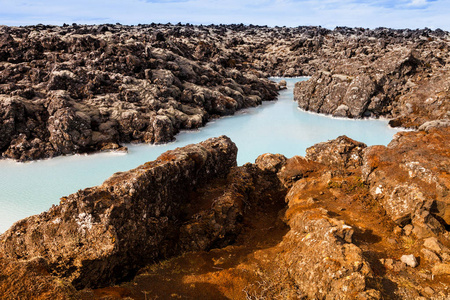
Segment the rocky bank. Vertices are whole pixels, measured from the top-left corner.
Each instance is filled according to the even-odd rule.
[[[45,258],[53,274],[70,279],[75,287],[89,287],[104,286],[129,277],[138,268],[158,258],[165,257],[179,253],[181,249],[190,249],[196,246],[183,238],[183,230],[190,230],[181,224],[182,215],[187,210],[189,194],[199,186],[204,185],[214,178],[225,177],[236,164],[237,147],[228,139],[219,138],[164,153],[156,160],[124,173],[116,173],[100,187],[85,190],[61,199],[61,204],[41,214],[18,222],[2,236],[1,245],[2,253],[11,258],[28,260],[35,257]],[[232,211],[234,202],[227,206],[222,200],[217,203],[217,207],[231,210],[229,216],[235,220],[229,221],[233,226],[239,213]],[[216,240],[198,242],[198,248],[205,248]],[[187,244],[177,245],[179,238]],[[224,229],[216,235],[228,233]]]
[[[367,146],[345,136],[312,146],[304,157],[287,158],[278,154],[262,154],[254,163],[236,167],[236,146],[225,136],[164,153],[156,160],[129,171],[113,175],[100,186],[83,190],[62,199],[60,204],[43,213],[18,222],[0,237],[0,260],[3,266],[0,277],[0,292],[8,299],[56,296],[63,298],[122,298],[143,299],[144,294],[164,298],[168,296],[245,299],[254,297],[296,299],[445,299],[450,296],[450,236],[448,231],[450,204],[450,154],[446,142],[450,137],[450,127],[398,133],[388,146]],[[104,289],[110,285],[132,279],[137,273],[132,282]],[[176,281],[168,289],[165,279]],[[30,288],[37,283],[41,289]]]
[[[277,94],[278,87],[264,77],[262,73],[254,69],[236,67],[239,63],[233,59],[234,52],[227,47],[231,40],[221,31],[215,33],[216,29],[184,26],[138,26],[132,27],[117,25],[91,26],[42,26],[24,27],[0,27],[0,151],[3,157],[24,161],[66,154],[103,150],[120,149],[122,143],[138,142],[153,143],[163,143],[171,141],[180,129],[198,128],[214,117],[232,114],[238,109],[258,105],[264,100],[273,100]]]

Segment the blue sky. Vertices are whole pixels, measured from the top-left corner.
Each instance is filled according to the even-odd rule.
[[[80,0],[76,1],[48,0],[0,0],[0,24],[5,25],[53,24],[58,25],[75,23],[82,24],[118,23],[127,24],[163,23],[220,24],[238,23],[277,26],[319,25],[331,29],[337,26],[345,26],[371,28],[381,27],[404,28],[439,28],[450,31],[450,0],[400,0],[396,1],[380,0],[324,0],[320,1],[306,0],[232,0],[228,1],[218,0],[207,1],[195,0]]]

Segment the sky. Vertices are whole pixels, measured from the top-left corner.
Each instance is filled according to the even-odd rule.
[[[65,1],[59,0],[0,0],[0,25],[16,26],[21,25],[45,24],[60,25],[64,23],[91,24],[118,23],[130,25],[156,23],[161,23],[220,24],[247,24],[292,27],[310,25],[320,26],[332,29],[338,26],[360,27],[367,28],[385,27],[396,28],[427,28],[435,29],[439,28],[450,31],[450,0],[400,0],[396,1],[380,0],[323,0],[319,1],[307,0],[232,0],[228,1],[220,0],[205,1],[197,0],[90,0]]]

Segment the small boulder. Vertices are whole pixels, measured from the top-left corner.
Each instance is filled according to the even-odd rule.
[[[267,153],[261,155],[256,159],[255,164],[261,171],[266,172],[276,173],[282,168],[285,163],[287,159],[284,155],[278,154],[271,154]]]
[[[413,225],[409,224],[405,226],[404,225],[403,231],[404,229],[404,234],[407,236],[409,236],[412,232],[414,228]]]
[[[333,116],[336,117],[347,117],[349,109],[348,105],[342,104],[337,107],[337,109],[333,112]]]
[[[367,147],[366,144],[356,141],[344,135],[332,140],[316,144],[313,146],[306,149],[306,159],[318,162],[327,165],[337,167],[357,168],[362,165],[363,150]]]
[[[437,253],[440,253],[442,250],[442,246],[439,242],[436,237],[431,237],[424,240],[424,244],[423,244],[425,248],[429,249]]]
[[[450,120],[442,119],[444,120],[435,120],[426,122],[419,127],[419,130],[422,131],[428,131],[434,128],[450,127]]]
[[[401,261],[406,264],[406,265],[411,267],[414,268],[417,266],[418,266],[418,264],[417,260],[414,255],[410,254],[411,255],[404,255],[401,257]]]
[[[278,84],[278,88],[281,90],[287,89],[287,84],[286,80],[281,80]]]

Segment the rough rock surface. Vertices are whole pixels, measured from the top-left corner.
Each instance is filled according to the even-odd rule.
[[[118,149],[121,143],[139,142],[152,143],[163,143],[171,141],[180,129],[189,129],[201,127],[210,119],[219,116],[233,114],[236,110],[258,105],[265,100],[273,100],[277,94],[278,86],[265,78],[264,74],[254,68],[242,66],[241,59],[232,45],[233,38],[212,27],[198,27],[165,25],[131,26],[112,25],[98,26],[38,26],[23,27],[0,27],[0,152],[3,157],[24,161],[73,153]]]
[[[284,289],[289,290],[297,289],[297,293],[288,296],[306,297],[310,299],[330,297],[331,299],[338,298],[363,298],[369,295],[375,295],[379,297],[379,292],[369,289],[366,284],[367,279],[373,275],[368,262],[364,257],[361,249],[352,243],[353,228],[340,220],[328,217],[326,209],[313,208],[302,212],[293,213],[288,210],[288,214],[292,216],[288,222],[290,230],[279,245],[280,250],[285,249],[285,253],[278,256],[274,263],[280,267],[279,274],[283,276],[289,276],[293,285]],[[299,201],[288,196],[293,200],[288,199],[290,208],[298,209]],[[272,281],[277,277],[274,273]]]
[[[66,280],[51,275],[48,265],[44,259],[37,257],[26,261],[14,261],[0,258],[0,293],[1,299],[9,300],[20,299],[37,299],[41,300],[52,299],[77,299],[77,292],[73,286]]]
[[[344,136],[308,148],[306,156],[289,158],[276,154],[263,154],[252,164],[236,167],[236,147],[228,138],[222,137],[164,153],[158,159],[127,172],[115,174],[102,185],[62,198],[60,204],[39,215],[19,221],[0,237],[0,298],[9,299],[130,299],[168,298],[240,299],[448,299],[450,295],[450,152],[448,50],[448,33],[441,31],[337,28],[332,31],[318,27],[274,28],[238,25],[222,26],[185,26],[168,24],[130,27],[118,25],[90,26],[41,26],[17,28],[0,27],[0,146],[3,156],[24,160],[69,153],[119,148],[121,142],[137,141],[158,143],[168,141],[180,128],[195,128],[216,115],[223,115],[272,97],[279,87],[263,79],[267,75],[312,75],[311,80],[297,85],[295,94],[301,108],[342,117],[386,116],[395,118],[390,125],[412,127],[420,130],[398,133],[388,146],[368,146]],[[415,259],[409,268],[407,257]]]
[[[371,195],[382,203],[390,217],[402,226],[412,222],[416,231],[420,230],[423,235],[444,231],[440,221],[450,224],[450,209],[449,205],[450,195],[450,184],[448,175],[450,171],[450,151],[445,143],[450,137],[450,127],[432,129],[427,132],[423,131],[415,132],[402,132],[397,134],[387,147],[381,146],[370,147],[364,152],[363,177],[370,186]]]
[[[368,117],[382,117],[395,118],[389,123],[393,126],[417,128],[426,122],[440,119],[449,121],[450,101],[449,87],[450,85],[448,64],[450,60],[449,52],[450,42],[448,34],[442,31],[420,30],[416,31],[406,30],[393,30],[382,28],[371,30],[343,28],[323,33],[314,38],[321,41],[320,46],[308,53],[317,69],[313,72],[310,80],[296,84],[294,95],[301,109],[343,117],[357,118]]]
[[[219,26],[164,25],[158,24],[133,26],[111,25],[86,26],[75,24],[61,27],[53,26],[0,27],[0,153],[5,157],[23,161],[73,153],[118,149],[123,142],[163,143],[170,141],[180,129],[198,128],[216,116],[233,114],[238,109],[259,105],[261,101],[274,99],[278,89],[284,89],[283,83],[277,85],[267,80],[267,76],[313,76],[308,82],[299,83],[295,89],[295,97],[302,109],[344,117],[392,117],[391,125],[416,128],[428,121],[449,119],[449,34],[441,30],[397,30],[378,28],[373,30],[341,27],[331,30],[319,27],[273,28],[261,26],[227,25]]]
[[[290,229],[281,242],[259,261],[260,279],[268,285],[253,289],[251,295],[272,298],[282,295],[286,298],[325,299],[413,299],[424,298],[446,299],[450,294],[448,287],[450,236],[447,232],[449,221],[445,219],[450,171],[446,166],[450,156],[446,143],[450,127],[441,127],[424,131],[399,133],[387,147],[379,146],[368,147],[344,136],[309,148],[305,159],[297,157],[287,160],[278,174],[281,182],[287,182],[289,187],[286,199],[288,206],[284,217]],[[415,189],[401,195],[394,192],[402,187]],[[409,223],[412,230],[407,234],[395,224],[403,226]],[[267,256],[274,258],[275,262],[267,262]],[[396,205],[403,211],[392,209]]]
[[[77,287],[92,287],[114,283],[131,275],[140,267],[160,257],[166,257],[180,252],[179,248],[192,249],[188,239],[185,244],[177,245],[182,208],[189,204],[189,192],[215,178],[226,177],[232,167],[236,165],[237,148],[228,138],[222,137],[208,140],[196,145],[192,145],[166,152],[156,160],[124,173],[116,173],[100,186],[83,190],[62,199],[62,203],[39,215],[30,217],[18,222],[2,235],[0,243],[1,252],[6,258],[25,260],[40,257],[45,259],[52,273],[68,279]],[[227,213],[224,208],[231,209],[218,200],[216,207],[222,209],[221,214],[227,220]],[[235,213],[228,220],[234,226],[237,217]],[[219,230],[222,223],[218,222]]]
[[[337,168],[356,168],[362,165],[362,156],[363,150],[368,146],[363,143],[351,139],[346,136],[341,136],[334,140],[317,144],[307,149],[305,158],[317,162]]]

